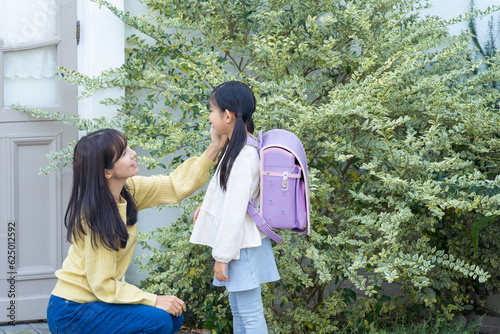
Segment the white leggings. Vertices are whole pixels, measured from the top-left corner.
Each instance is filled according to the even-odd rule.
[[[266,321],[264,316],[260,285],[258,288],[250,290],[235,292],[229,292],[229,301],[233,316],[233,334],[267,334],[268,332]]]

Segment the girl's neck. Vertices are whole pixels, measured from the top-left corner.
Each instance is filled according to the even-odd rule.
[[[234,130],[234,128],[236,123],[236,119],[234,119],[230,125],[229,132],[230,133],[227,133],[228,138],[230,141]],[[251,136],[251,135],[246,128],[246,123],[245,125],[245,129],[246,135],[247,137]]]
[[[247,137],[251,137],[251,134],[247,131],[246,130],[246,135]],[[231,140],[232,132],[229,134],[228,135],[228,139]]]

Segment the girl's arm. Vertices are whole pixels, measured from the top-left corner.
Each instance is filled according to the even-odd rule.
[[[245,232],[249,233],[252,231],[245,231],[245,221],[247,206],[253,191],[258,185],[258,180],[254,183],[254,178],[258,177],[258,171],[255,171],[256,166],[253,166],[252,161],[241,156],[241,153],[234,163],[227,184],[227,189],[224,196],[223,212],[217,237],[212,252],[213,258],[217,261],[226,263],[237,257]]]
[[[196,221],[199,215],[201,209],[201,205],[199,205],[195,211],[193,215],[193,223],[196,223]]]
[[[228,277],[226,273],[227,263],[216,261],[214,267],[214,274],[215,278],[221,282],[227,282],[229,281]]]

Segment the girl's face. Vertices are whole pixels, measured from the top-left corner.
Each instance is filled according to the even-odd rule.
[[[126,179],[133,176],[137,175],[139,171],[138,165],[136,161],[136,152],[127,146],[125,150],[119,158],[114,164],[112,169],[106,170],[107,175],[111,175],[110,179],[111,178],[120,179]]]
[[[230,112],[227,111],[223,112],[210,98],[210,109],[211,111],[209,116],[209,120],[213,127],[215,135],[226,135],[230,136],[232,132],[232,129],[230,125],[231,121],[228,117],[230,118]]]

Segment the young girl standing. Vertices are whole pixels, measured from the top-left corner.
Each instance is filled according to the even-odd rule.
[[[252,218],[246,212],[249,200],[253,199],[259,204],[260,164],[258,150],[247,143],[247,139],[254,131],[252,115],[255,110],[255,98],[250,88],[241,82],[232,81],[221,84],[214,89],[210,97],[210,113],[209,117],[214,133],[221,136],[227,135],[229,139],[214,176],[210,182],[202,205],[196,211],[193,218],[195,225],[190,239],[192,243],[207,245],[212,247],[212,255],[215,260],[214,273],[214,286],[225,286],[229,293],[229,301],[233,316],[234,334],[247,333],[263,334],[268,332],[263,310],[260,284],[280,280],[269,238],[259,230]]]

